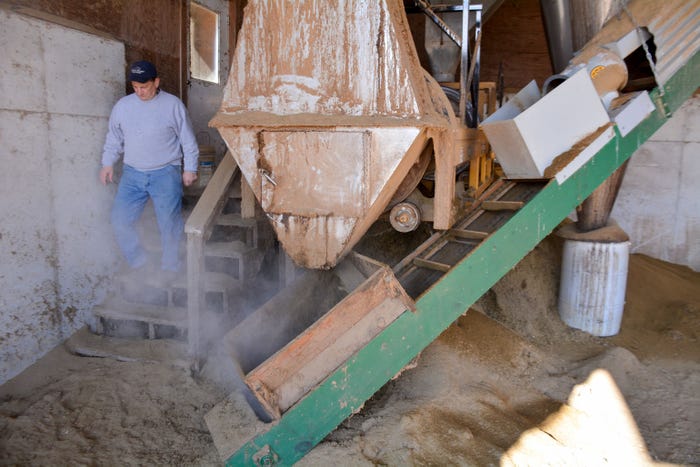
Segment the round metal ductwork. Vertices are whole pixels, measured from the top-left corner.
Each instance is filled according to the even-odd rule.
[[[540,0],[540,4],[544,23],[553,70],[558,73],[565,69],[569,61],[574,56],[574,52],[582,48],[594,35],[598,33],[607,20],[621,11],[624,0],[599,0],[595,1],[585,0]]]

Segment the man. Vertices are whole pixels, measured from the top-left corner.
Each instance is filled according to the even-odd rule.
[[[112,209],[111,220],[117,242],[129,267],[135,270],[146,265],[148,257],[139,240],[135,227],[149,198],[152,199],[161,237],[162,252],[161,269],[173,276],[180,270],[179,247],[184,225],[181,212],[183,189],[182,184],[189,186],[196,181],[199,151],[190,120],[184,105],[179,98],[159,89],[160,80],[155,66],[147,61],[138,61],[131,66],[129,76],[134,93],[121,98],[112,109],[102,157],[102,168],[98,177],[104,185],[113,181],[114,165],[123,154],[124,166],[122,175]],[[184,153],[184,171],[180,169]]]

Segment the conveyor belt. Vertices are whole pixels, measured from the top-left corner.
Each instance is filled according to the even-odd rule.
[[[437,233],[433,235],[411,254],[394,267],[394,273],[403,287],[412,298],[416,299],[444,276],[448,271],[509,220],[517,210],[534,197],[545,185],[544,181],[520,182],[498,180],[487,191],[482,199],[478,200],[469,213],[450,230]]]
[[[546,183],[516,183],[500,182],[487,197],[487,201],[513,201],[517,203],[492,203],[489,208],[521,207],[516,211],[495,211],[477,208],[466,220],[451,231],[431,237],[410,257],[398,264],[394,269],[401,283],[413,297],[417,297],[415,313],[407,310],[284,414],[263,433],[258,433],[227,459],[226,465],[291,465],[307,453],[346,418],[361,409],[366,400],[397,374],[544,238],[582,201],[641,146],[700,85],[700,55],[696,54],[665,84],[665,93],[653,90],[651,97],[657,108],[650,116],[623,138],[616,129],[615,137],[560,185],[555,179]]]

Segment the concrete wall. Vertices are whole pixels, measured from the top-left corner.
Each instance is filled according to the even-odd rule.
[[[684,104],[665,125],[632,156],[617,200],[611,215],[631,237],[632,253],[641,253],[673,263],[686,265],[700,272],[700,96],[696,96]]]
[[[188,0],[149,0],[145,1],[103,0],[96,1],[74,0],[0,0],[0,5],[22,14],[93,34],[106,35],[124,44],[126,61],[122,66],[125,77],[127,70],[127,65],[138,60],[149,60],[156,65],[161,79],[161,88],[181,98],[186,98],[186,56],[182,54],[182,46],[186,41],[186,29],[185,25]],[[125,79],[122,87],[127,93],[132,91]]]
[[[109,210],[115,187],[104,188],[98,181],[99,161],[111,107],[124,91],[124,49],[121,43],[38,20],[0,9],[0,43],[4,44],[0,58],[0,148],[2,200],[0,204],[0,373],[0,384],[17,374],[84,324],[94,303],[102,298],[118,257],[109,224]]]

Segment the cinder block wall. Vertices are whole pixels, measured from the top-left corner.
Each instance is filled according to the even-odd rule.
[[[93,304],[102,299],[118,258],[109,222],[109,212],[115,186],[104,188],[98,181],[99,162],[111,106],[124,92],[124,46],[118,42],[27,17],[0,8],[0,41],[3,45],[0,65],[0,182],[0,383],[14,376],[61,342],[90,318]]]
[[[686,102],[662,128],[632,155],[613,211],[612,216],[630,236],[632,253],[641,253],[673,263],[686,265],[700,272],[700,199],[700,112],[700,94]]]

